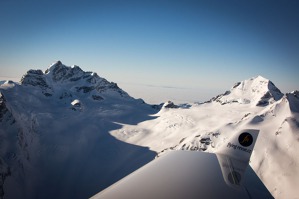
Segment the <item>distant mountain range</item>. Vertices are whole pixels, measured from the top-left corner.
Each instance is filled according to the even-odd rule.
[[[114,83],[103,78],[92,72],[86,72],[77,66],[67,67],[59,61],[54,63],[44,72],[40,70],[30,70],[24,75],[19,83],[7,81],[0,84],[0,198],[88,198],[103,189],[157,157],[162,155],[169,150],[200,150],[211,152],[221,149],[221,144],[236,131],[243,128],[256,128],[261,130],[251,161],[251,165],[275,198],[296,198],[296,189],[299,185],[299,159],[297,153],[299,149],[299,91],[284,94],[270,81],[260,76],[237,83],[228,91],[211,99],[207,102],[176,105],[171,102],[167,102],[162,105],[148,105],[141,99],[134,99]]]

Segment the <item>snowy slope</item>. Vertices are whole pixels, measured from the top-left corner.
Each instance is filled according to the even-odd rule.
[[[263,106],[274,103],[275,102],[282,98],[283,95],[277,87],[270,81],[261,76],[257,76],[259,77],[251,78],[251,79],[236,83],[230,90],[231,91],[227,91],[223,94],[211,99],[211,101],[215,101],[218,102],[223,105],[228,103],[251,104],[254,106]]]
[[[78,66],[67,67],[59,61],[54,63],[44,72],[40,70],[29,70],[23,77],[19,84],[11,81],[1,82],[0,93],[0,197],[11,198],[87,198],[100,191],[151,160],[156,156],[160,156],[170,150],[200,150],[210,152],[214,152],[220,149],[223,143],[237,131],[244,128],[256,128],[261,130],[250,164],[275,198],[296,198],[299,185],[299,159],[296,153],[299,149],[299,95],[298,91],[282,94],[272,82],[260,76],[237,83],[228,91],[213,98],[209,102],[176,105],[169,101],[161,105],[152,106],[144,103],[142,99],[135,99],[131,97],[114,83],[110,82],[94,73],[84,71]]]
[[[131,97],[114,83],[110,82],[94,73],[82,71],[78,66],[68,67],[57,61],[44,72],[40,70],[30,70],[23,77],[20,83],[4,82],[0,87],[0,198],[59,198],[86,198],[91,196],[153,159],[157,154],[147,148],[130,144],[117,140],[108,133],[112,130],[119,129],[124,124],[134,125],[142,121],[154,119],[150,115],[158,112],[153,107]]]
[[[137,125],[126,125],[121,129],[111,132],[115,137],[126,142],[149,147],[150,149],[158,152],[160,156],[170,150],[200,150],[210,152],[214,152],[220,150],[222,143],[239,130],[246,128],[260,129],[260,134],[251,159],[251,165],[275,198],[298,198],[298,192],[296,187],[299,187],[299,159],[296,153],[299,149],[299,104],[298,91],[284,95],[276,88],[272,82],[260,76],[238,83],[229,91],[212,99],[208,102],[201,104],[196,103],[188,105],[182,105],[176,106],[172,104],[168,109],[165,105],[160,112],[155,115],[157,119],[143,122]]]

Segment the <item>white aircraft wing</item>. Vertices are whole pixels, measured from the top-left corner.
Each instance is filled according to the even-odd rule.
[[[156,159],[104,190],[92,197],[92,199],[182,199],[229,198],[231,199],[236,198],[259,198],[264,199],[269,198],[273,198],[267,189],[249,165],[249,160],[256,140],[258,135],[258,130],[247,129],[235,134],[216,154],[196,151],[173,151],[161,157]]]

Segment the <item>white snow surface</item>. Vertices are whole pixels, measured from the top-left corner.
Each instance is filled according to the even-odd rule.
[[[21,84],[11,83],[4,83],[0,87],[0,196],[9,199],[28,198],[88,198],[152,160],[156,156],[156,152],[150,150],[146,147],[137,146],[120,141],[111,136],[109,131],[121,128],[121,123],[134,125],[141,121],[153,119],[150,115],[158,112],[153,107],[131,97],[114,83],[109,82],[94,73],[82,71],[79,67],[68,67],[59,62],[55,62],[45,73],[39,70],[31,70],[22,78]]]
[[[259,76],[242,82],[227,95],[219,98],[220,101],[213,99],[209,102],[201,104],[195,103],[187,105],[179,105],[178,108],[167,108],[163,107],[160,112],[154,115],[156,119],[142,122],[137,125],[126,125],[122,128],[111,132],[115,137],[123,141],[134,144],[148,147],[152,150],[158,152],[159,156],[169,150],[198,150],[210,152],[215,152],[229,138],[236,132],[243,129],[259,129],[260,133],[254,150],[251,159],[250,164],[260,178],[275,198],[298,198],[299,176],[299,159],[297,153],[299,149],[299,104],[298,91],[283,95],[275,88],[273,82],[269,88],[269,81]],[[267,92],[273,94],[267,99],[271,102],[259,106],[255,106]],[[226,103],[233,100],[237,103]]]
[[[2,177],[0,181],[0,197],[8,198],[85,198],[90,197],[148,162],[170,150],[194,150],[212,152],[217,151],[222,144],[236,132],[243,129],[259,129],[260,133],[251,158],[250,164],[260,178],[275,198],[298,198],[299,176],[299,159],[297,153],[299,149],[299,96],[297,91],[283,95],[272,82],[260,76],[237,83],[231,90],[204,103],[193,103],[176,105],[168,101],[162,106],[148,105],[141,100],[132,98],[115,84],[91,72],[85,72],[77,66],[67,67],[58,61],[54,63],[44,72],[40,70],[30,70],[22,79],[20,84],[12,82],[1,82],[0,89],[0,173]]]
[[[246,104],[250,104],[253,106],[263,106],[274,103],[275,102],[280,99],[283,95],[277,87],[270,81],[261,76],[257,76],[259,77],[251,78],[251,79],[236,83],[230,90],[231,91],[226,91],[224,94],[220,95],[215,98],[211,100],[216,101],[222,104],[233,103]]]

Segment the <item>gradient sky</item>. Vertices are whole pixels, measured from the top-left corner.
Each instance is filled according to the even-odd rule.
[[[179,1],[153,0],[128,1],[100,0],[0,0],[0,79],[19,79],[29,69],[40,69],[45,70],[49,65],[57,60],[61,60],[65,65],[79,65],[83,70],[96,72],[106,79],[117,83],[134,97],[141,97],[150,102],[160,102],[168,98],[179,101],[199,101],[208,99],[230,88],[236,82],[260,75],[272,80],[284,93],[299,89],[299,1],[235,0],[206,0],[199,1],[184,0]]]

